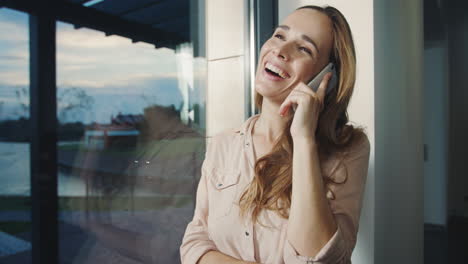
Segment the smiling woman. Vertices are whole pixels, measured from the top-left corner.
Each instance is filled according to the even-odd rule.
[[[277,28],[261,49],[255,80],[255,100],[260,113],[251,117],[238,128],[226,130],[214,136],[208,145],[197,192],[196,206],[193,219],[187,226],[180,251],[183,264],[206,263],[331,263],[351,263],[351,255],[355,246],[370,153],[370,143],[362,129],[354,127],[348,123],[347,108],[354,88],[356,60],[351,30],[344,16],[334,7],[304,6],[291,13]],[[337,84],[330,92],[326,92],[332,74],[326,74],[316,92],[307,85],[330,62],[336,66]],[[296,106],[295,113],[289,110]]]

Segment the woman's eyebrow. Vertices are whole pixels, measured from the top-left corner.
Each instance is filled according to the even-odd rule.
[[[317,53],[320,53],[318,47],[314,41],[309,37],[306,35],[302,34],[301,37],[304,40],[314,46],[317,51]],[[286,31],[289,31],[290,29],[290,27],[286,25],[280,25],[276,28],[280,28]]]

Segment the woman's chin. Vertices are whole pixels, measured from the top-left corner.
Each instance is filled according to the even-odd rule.
[[[269,86],[262,84],[256,84],[255,89],[255,91],[265,98],[267,98],[271,100],[272,101],[276,101],[281,100],[282,97],[286,98],[287,94],[285,97],[284,92],[284,87],[275,87]]]
[[[281,104],[286,98],[286,96],[282,95],[276,91],[258,91],[262,89],[255,89],[259,95],[260,94],[263,98],[263,102],[267,101],[274,104]]]
[[[265,97],[272,97],[276,96],[281,93],[281,87],[275,87],[271,85],[267,85],[263,83],[256,83],[255,88],[256,92]]]

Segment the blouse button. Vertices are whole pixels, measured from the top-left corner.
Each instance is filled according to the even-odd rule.
[[[249,232],[246,231],[245,234],[247,236],[249,236]]]
[[[246,145],[249,146],[249,142],[247,142]]]
[[[222,183],[218,183],[218,187],[221,187],[223,184]]]
[[[244,135],[243,131],[242,133],[241,131],[240,135]]]

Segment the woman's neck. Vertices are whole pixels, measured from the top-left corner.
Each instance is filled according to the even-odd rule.
[[[260,115],[255,123],[254,129],[253,133],[257,136],[263,137],[266,142],[273,143],[280,135],[283,131],[289,119],[287,116],[281,117],[278,112],[280,105],[276,103],[270,101],[263,97],[262,107]]]

